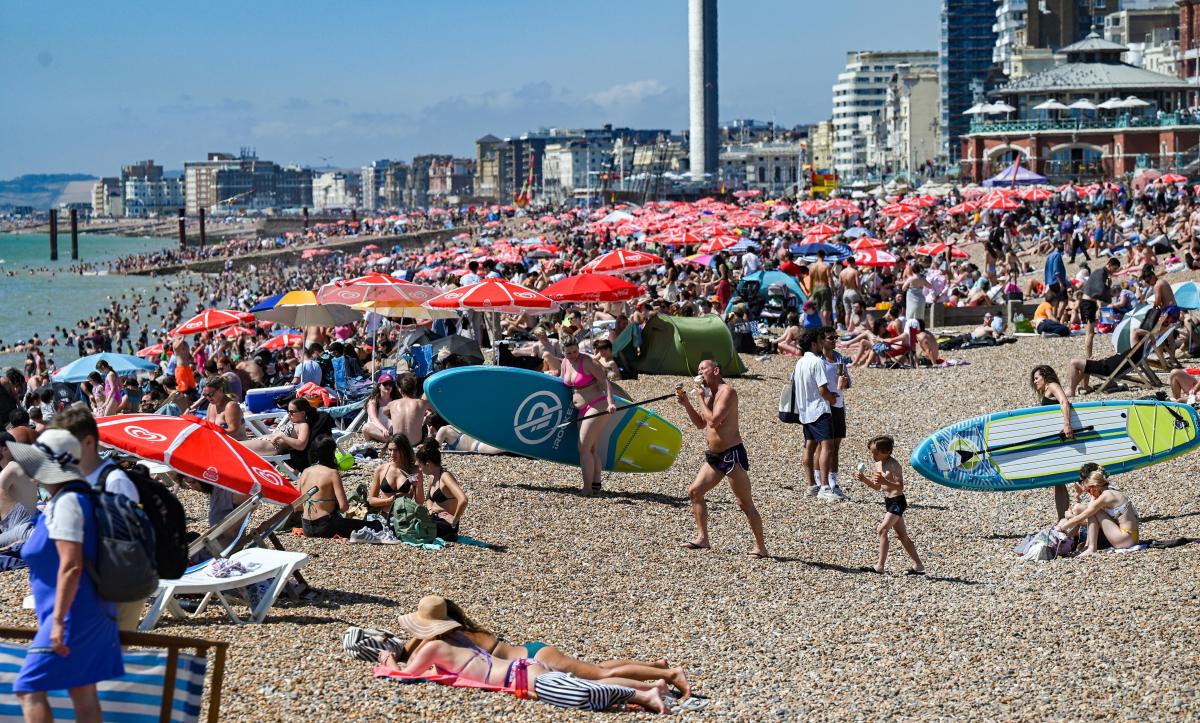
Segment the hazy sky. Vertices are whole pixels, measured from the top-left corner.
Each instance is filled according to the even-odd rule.
[[[125,2],[0,0],[0,179],[26,173],[75,172],[113,175],[122,163],[151,158],[174,170],[210,151],[255,147],[261,158],[287,163],[352,167],[380,158],[407,159],[421,152],[472,154],[474,140],[489,132],[502,137],[538,127],[620,125],[681,130],[687,123],[686,0],[443,0],[431,2],[285,1]],[[790,125],[830,117],[832,85],[850,49],[937,49],[939,0],[723,0],[719,3],[720,119],[752,118]]]

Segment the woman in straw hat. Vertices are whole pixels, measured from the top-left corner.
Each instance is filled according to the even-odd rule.
[[[529,658],[507,658],[480,646],[464,633],[462,624],[450,617],[446,599],[431,595],[420,600],[416,611],[399,617],[399,625],[413,636],[398,655],[387,649],[379,654],[379,662],[386,667],[415,675],[426,674],[430,668],[481,684],[500,687],[520,697],[536,698],[551,705],[597,711],[632,703],[654,712],[665,712],[664,696],[670,688],[664,679],[649,683],[611,676],[594,681],[578,678],[569,673],[553,671],[544,664]]]
[[[22,556],[28,565],[39,628],[12,688],[20,700],[26,720],[47,721],[54,719],[46,691],[68,689],[78,721],[100,721],[102,716],[95,683],[124,675],[114,603],[99,598],[91,578],[84,571],[86,562],[96,561],[98,540],[91,495],[73,489],[72,482],[87,487],[78,466],[81,455],[81,445],[69,431],[56,429],[45,431],[33,445],[10,442],[7,447],[26,475],[40,484],[51,497],[42,515],[37,517],[34,530],[22,549]]]

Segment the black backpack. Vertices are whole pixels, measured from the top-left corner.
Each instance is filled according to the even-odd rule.
[[[172,492],[163,485],[153,480],[145,466],[138,463],[127,468],[118,466],[110,462],[103,469],[98,479],[100,491],[106,491],[107,478],[112,472],[119,469],[125,472],[137,490],[141,507],[149,519],[155,533],[155,553],[158,576],[163,579],[177,579],[183,576],[188,566],[188,547],[186,514],[182,505]]]

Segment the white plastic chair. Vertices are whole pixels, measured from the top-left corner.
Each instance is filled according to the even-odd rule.
[[[175,580],[160,580],[156,599],[139,627],[141,631],[151,631],[166,610],[179,619],[201,614],[214,599],[221,604],[231,620],[237,624],[262,623],[294,572],[308,563],[310,557],[305,553],[259,548],[247,548],[232,555],[228,560],[242,564],[248,572],[228,577],[216,577],[211,574],[212,567],[210,563]],[[267,581],[273,581],[244,620],[234,610],[226,593]],[[180,606],[176,596],[187,594],[204,594],[195,612],[189,613]]]

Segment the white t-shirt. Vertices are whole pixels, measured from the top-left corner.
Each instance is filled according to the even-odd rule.
[[[827,387],[829,391],[836,395],[837,399],[832,406],[839,408],[844,408],[844,392],[838,388],[838,379],[839,363],[830,361],[822,355],[821,358],[825,364],[825,368],[827,379]],[[850,362],[839,353],[835,351],[836,357],[844,363]],[[847,377],[849,380],[849,370],[847,369]]]
[[[753,273],[758,271],[762,266],[762,262],[758,254],[752,251],[747,251],[742,257],[742,268],[745,273]]]
[[[124,471],[109,462],[104,462],[84,478],[96,490],[100,490],[100,476],[105,467],[112,466],[116,469],[109,474],[106,482],[104,491],[125,496],[137,505],[141,502],[136,487]]]
[[[802,423],[811,424],[823,415],[831,412],[830,405],[818,390],[828,382],[824,359],[807,351],[797,363],[793,373],[796,395],[796,410]]]
[[[85,524],[82,507],[79,501],[79,493],[68,493],[58,494],[48,502],[44,510],[49,539],[80,543],[84,542]]]

